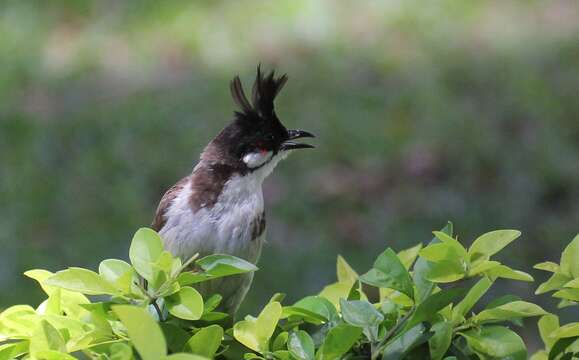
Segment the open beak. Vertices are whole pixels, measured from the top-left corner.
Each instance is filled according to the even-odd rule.
[[[298,149],[315,148],[315,146],[309,144],[301,143],[297,143],[291,140],[302,138],[315,138],[315,135],[309,132],[302,130],[288,130],[288,137],[290,138],[281,145],[281,150],[291,150]]]

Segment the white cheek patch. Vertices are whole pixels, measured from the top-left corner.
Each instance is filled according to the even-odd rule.
[[[246,165],[250,168],[255,168],[260,166],[267,162],[267,161],[271,159],[273,152],[269,151],[265,152],[258,151],[258,152],[249,153],[244,156],[242,160],[243,160]]]

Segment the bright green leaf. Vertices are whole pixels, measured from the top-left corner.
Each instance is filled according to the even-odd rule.
[[[224,334],[223,330],[220,326],[216,325],[211,325],[201,329],[190,338],[186,345],[187,350],[195,354],[203,356],[209,358],[213,358],[219,347],[221,343]]]
[[[564,250],[561,257],[560,270],[562,274],[569,276],[573,278],[579,278],[579,233]]]
[[[547,349],[550,349],[553,345],[556,339],[552,338],[551,334],[560,327],[559,323],[559,319],[556,315],[552,314],[548,314],[541,317],[538,322],[538,326],[541,338],[545,344]]]
[[[461,243],[457,240],[444,232],[438,231],[433,232],[433,233],[441,242],[454,248],[459,256],[461,257],[459,258],[465,258],[467,254],[467,251]]]
[[[141,276],[149,281],[153,281],[156,271],[153,266],[153,265],[158,259],[163,251],[163,247],[161,238],[154,230],[147,228],[140,228],[135,234],[132,240],[129,251],[129,257],[134,268]]]
[[[340,299],[344,299],[348,298],[348,296],[351,290],[353,283],[341,282],[338,282],[325,286],[322,290],[317,296],[324,298],[328,300],[337,308],[339,309]]]
[[[496,230],[484,234],[479,237],[473,242],[468,251],[469,260],[473,263],[478,261],[487,260],[493,255],[497,253],[521,235],[521,232],[516,230]]]
[[[564,275],[560,273],[554,273],[550,278],[539,286],[535,292],[537,295],[556,290],[563,287],[567,283],[572,280],[569,276]]]
[[[134,279],[135,272],[132,266],[124,261],[116,259],[108,259],[101,262],[99,266],[99,272],[100,276],[112,284],[118,289],[124,293],[129,293]]]
[[[51,286],[59,287],[64,289],[78,292],[89,295],[100,295],[105,294],[114,295],[118,293],[118,291],[114,286],[104,279],[98,274],[92,271],[82,268],[73,267],[60,271],[51,276],[44,281],[44,284]]]
[[[551,338],[558,339],[579,336],[579,322],[573,322],[575,323],[570,323],[562,326],[551,333],[550,336]]]
[[[464,299],[454,307],[453,312],[453,321],[455,324],[461,321],[472,308],[489,289],[494,282],[489,279],[485,277],[477,282],[468,292]]]
[[[66,352],[65,341],[59,331],[46,320],[40,320],[30,339],[30,351],[31,355],[36,356],[36,354],[43,351],[52,350],[62,352]]]
[[[419,244],[407,249],[400,251],[397,255],[400,260],[405,267],[406,269],[410,269],[412,265],[418,256],[419,253],[422,248],[422,243],[419,243]]]
[[[141,356],[143,360],[158,360],[164,358],[166,354],[166,342],[162,332],[159,326],[146,309],[129,305],[117,305],[112,307],[113,310],[117,315],[127,330],[128,335],[131,340],[134,347]]]
[[[166,357],[165,359],[168,360],[210,360],[210,358],[194,354],[180,353],[176,353],[178,354],[173,354]]]
[[[574,289],[562,289],[554,293],[552,296],[556,298],[559,298],[576,302],[579,302],[579,289],[578,289],[572,288]]]
[[[505,265],[499,265],[485,272],[489,277],[497,278],[496,277],[509,279],[530,282],[535,281],[531,275],[521,271],[513,269]]]
[[[524,301],[514,301],[490,309],[484,310],[475,316],[474,316],[473,320],[479,322],[499,320],[510,320],[516,318],[539,316],[547,314],[540,306]]]
[[[468,275],[469,277],[477,275],[488,271],[501,265],[499,262],[490,260],[486,260],[482,261],[479,261],[477,265],[473,267],[468,271]]]
[[[8,343],[0,345],[0,360],[9,360],[14,359],[23,354],[27,353],[29,350],[29,341],[22,341],[18,342]]]
[[[534,264],[534,268],[540,270],[551,272],[553,272],[554,273],[559,271],[559,265],[553,262],[548,261],[546,262],[539,263],[535,265]]]
[[[206,272],[214,277],[226,276],[250,272],[258,270],[258,268],[253,264],[245,260],[230,255],[220,254],[215,254],[207,256],[196,261],[197,265]]]
[[[179,318],[189,320],[197,320],[202,316],[204,305],[202,297],[198,291],[191,287],[183,287],[176,293],[165,298],[167,308],[171,314]]]
[[[346,261],[342,256],[338,255],[337,260],[337,278],[339,283],[345,283],[352,284],[358,279],[358,275],[356,271],[352,269],[352,268]]]
[[[445,260],[435,263],[431,263],[428,270],[424,275],[425,278],[430,281],[436,283],[447,283],[456,281],[462,279],[465,275],[465,270],[461,262],[454,260]]]
[[[263,353],[269,349],[268,343],[276,327],[282,312],[282,306],[277,302],[272,302],[267,304],[260,314],[257,318],[247,316],[245,320],[237,322],[234,326],[234,335],[235,339],[247,347],[255,351]]]

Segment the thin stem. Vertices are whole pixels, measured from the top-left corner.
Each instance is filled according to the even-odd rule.
[[[414,304],[412,307],[404,317],[400,319],[392,329],[390,329],[384,338],[378,345],[376,348],[376,355],[380,352],[387,343],[396,333],[407,321],[412,315],[417,307]]]
[[[179,273],[183,272],[189,265],[199,257],[199,253],[196,253],[184,263],[182,265],[180,269]]]
[[[163,319],[162,312],[160,308],[155,299],[155,300],[153,300],[152,304],[154,307],[158,315],[159,319],[159,321],[163,321]]]

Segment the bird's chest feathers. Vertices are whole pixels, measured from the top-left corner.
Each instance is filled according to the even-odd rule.
[[[215,204],[195,210],[190,207],[189,199],[192,191],[190,186],[185,186],[168,210],[167,222],[160,233],[165,243],[166,248],[175,255],[186,258],[198,252],[202,255],[214,253],[226,253],[245,258],[251,261],[257,260],[261,246],[261,238],[255,240],[255,221],[263,215],[264,205],[260,179],[251,175],[244,176],[234,176],[225,183]]]

